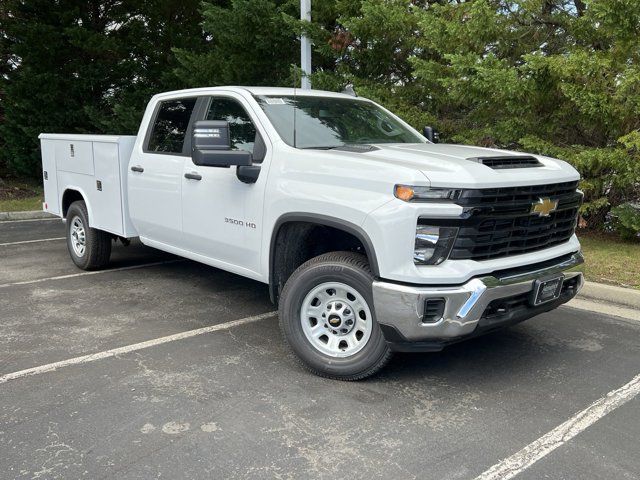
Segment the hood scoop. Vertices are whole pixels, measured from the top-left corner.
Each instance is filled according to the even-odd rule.
[[[509,156],[498,156],[476,157],[467,158],[466,160],[477,162],[487,166],[493,169],[505,169],[528,168],[540,167],[544,165],[536,158],[532,156],[513,155]]]

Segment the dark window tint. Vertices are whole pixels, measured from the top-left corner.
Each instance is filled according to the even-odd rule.
[[[256,135],[256,129],[248,114],[239,102],[230,98],[214,97],[211,101],[206,119],[209,120],[220,120],[229,122],[231,145],[232,149],[239,149],[253,152]]]
[[[161,103],[153,127],[148,146],[148,151],[178,153],[182,153],[185,136],[192,111],[196,102],[196,98],[188,98],[166,101]]]

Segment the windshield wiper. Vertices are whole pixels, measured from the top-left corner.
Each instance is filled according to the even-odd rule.
[[[300,147],[297,148],[304,149],[332,150],[341,150],[353,152],[366,152],[371,151],[378,150],[378,148],[370,144],[348,143],[348,144],[329,146],[322,146]]]

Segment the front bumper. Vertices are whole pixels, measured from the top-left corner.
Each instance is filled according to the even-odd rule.
[[[494,328],[519,322],[554,308],[572,299],[583,286],[582,266],[584,259],[580,251],[570,255],[540,264],[495,273],[491,275],[474,278],[464,284],[457,286],[428,287],[377,281],[373,283],[373,293],[376,316],[388,342],[397,350],[439,350],[446,345],[487,331]],[[533,291],[536,280],[563,275],[563,284],[559,299],[536,306],[530,305],[529,298]],[[425,318],[425,306],[428,299],[444,301],[444,307],[441,318]]]

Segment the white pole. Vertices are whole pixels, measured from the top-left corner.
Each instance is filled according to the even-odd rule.
[[[307,90],[311,89],[311,84],[309,76],[311,73],[311,42],[309,38],[305,36],[301,36],[301,67],[303,74],[301,81],[301,88]],[[300,0],[301,16],[301,20],[311,21],[311,0]]]

